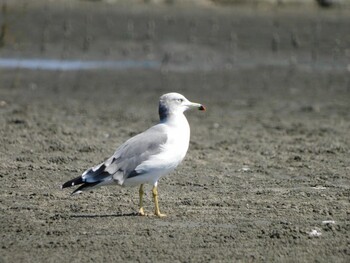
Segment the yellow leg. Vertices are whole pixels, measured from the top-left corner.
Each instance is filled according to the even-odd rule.
[[[167,215],[160,213],[158,202],[158,195],[157,186],[155,185],[152,189],[153,199],[154,197],[155,209],[155,215],[159,217],[164,217]]]
[[[139,190],[139,215],[144,216],[146,215],[143,208],[143,194],[144,196],[143,184],[141,184]]]

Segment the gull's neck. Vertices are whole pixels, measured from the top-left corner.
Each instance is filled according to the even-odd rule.
[[[186,117],[185,116],[182,112],[178,112],[175,114],[170,114],[162,121],[160,122],[162,123],[166,126],[167,130],[168,139],[167,142],[168,143],[177,149],[178,149],[179,154],[180,158],[181,161],[183,159],[187,151],[189,146],[190,134],[190,127]]]
[[[182,112],[178,112],[174,113],[168,113],[167,115],[163,116],[161,116],[160,121],[162,123],[164,123],[168,125],[175,126],[181,126],[185,124],[185,126],[188,126],[188,122],[186,117],[185,116]]]

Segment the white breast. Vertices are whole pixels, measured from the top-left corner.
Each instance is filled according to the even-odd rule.
[[[174,160],[178,160],[179,164],[185,156],[187,152],[189,146],[190,134],[190,128],[187,119],[182,113],[181,115],[177,116],[176,120],[167,122],[168,130],[168,139],[164,147],[164,154],[168,156],[172,156]]]

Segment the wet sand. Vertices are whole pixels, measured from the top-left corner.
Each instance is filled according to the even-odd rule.
[[[192,8],[146,5],[129,6],[79,2],[79,4],[43,5],[8,4],[0,20],[7,27],[0,53],[1,58],[58,60],[63,61],[151,61],[160,66],[82,70],[0,68],[0,137],[1,223],[0,262],[311,262],[348,262],[350,258],[350,114],[349,34],[350,20],[346,10],[324,10],[232,8]],[[137,216],[138,188],[105,187],[76,196],[69,196],[70,190],[60,190],[60,184],[109,157],[120,143],[158,122],[157,107],[159,95],[171,91],[180,92],[190,99],[207,105],[207,112],[187,112],[191,128],[190,150],[182,164],[173,174],[159,181],[160,209],[169,216],[162,218]],[[145,200],[145,210],[154,211],[149,185]]]

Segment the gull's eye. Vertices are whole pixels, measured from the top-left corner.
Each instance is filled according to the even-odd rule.
[[[185,100],[181,98],[176,100],[179,102],[181,103]]]

